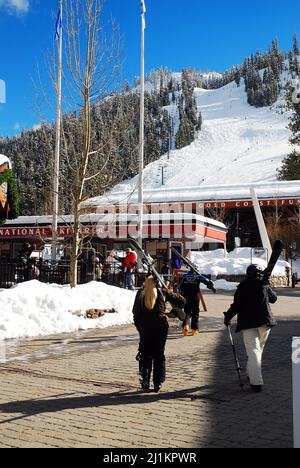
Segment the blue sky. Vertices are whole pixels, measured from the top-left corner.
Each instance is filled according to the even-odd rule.
[[[247,2],[236,0],[214,0],[213,2],[197,0],[145,0],[147,10],[146,15],[146,42],[145,61],[146,71],[165,65],[169,70],[178,71],[185,67],[193,67],[203,70],[222,71],[242,61],[244,57],[257,50],[264,51],[269,47],[273,38],[277,35],[282,50],[288,50],[291,46],[293,33],[296,32],[300,39],[300,0],[288,0],[284,2],[276,0],[254,0]],[[31,128],[40,122],[36,109],[32,79],[36,79],[38,65],[42,76],[46,73],[44,54],[53,47],[53,34],[55,19],[58,8],[58,0],[0,0],[0,24],[1,46],[0,77],[6,84],[6,104],[0,104],[0,136],[18,134],[23,128]],[[139,74],[140,38],[140,0],[105,0],[105,19],[111,14],[119,25],[124,38],[124,53],[125,57],[124,78],[132,82],[134,77]]]

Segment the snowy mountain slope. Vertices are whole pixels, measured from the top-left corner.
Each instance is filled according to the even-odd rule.
[[[256,183],[276,180],[276,170],[281,164],[282,160],[291,150],[288,140],[290,133],[287,127],[289,117],[287,112],[281,113],[280,102],[271,108],[256,108],[248,105],[243,80],[238,88],[234,82],[220,89],[212,90],[196,89],[195,93],[198,109],[202,113],[203,119],[202,129],[193,143],[183,149],[170,151],[169,160],[166,154],[145,168],[144,177],[145,189],[217,185],[222,184]],[[133,191],[137,183],[137,176],[132,179],[124,182],[116,187],[113,191]],[[162,187],[161,181],[162,165],[164,169],[164,186]],[[167,111],[175,115],[170,106]]]

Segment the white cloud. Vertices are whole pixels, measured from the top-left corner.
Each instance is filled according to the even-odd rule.
[[[26,13],[29,11],[29,7],[30,5],[29,0],[0,0],[0,9],[3,9],[12,14],[19,14]]]

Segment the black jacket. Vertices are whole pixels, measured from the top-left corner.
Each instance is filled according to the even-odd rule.
[[[225,314],[226,320],[229,321],[237,314],[237,325],[236,332],[243,330],[259,327],[265,325],[272,327],[276,325],[276,321],[273,317],[269,303],[275,303],[277,300],[277,296],[269,285],[264,285],[260,279],[247,279],[240,283],[235,294],[233,303]]]
[[[180,292],[189,304],[200,300],[198,295],[200,291],[200,284],[202,283],[206,285],[208,289],[213,289],[213,283],[208,278],[203,275],[199,274],[195,274],[190,272],[182,276],[182,278],[179,287]]]
[[[153,310],[147,309],[144,303],[144,299],[142,295],[143,290],[139,290],[136,296],[133,308],[134,323],[136,327],[139,331],[147,329],[159,328],[164,326],[168,326],[167,318],[166,313],[166,301],[172,302],[175,306],[182,307],[185,305],[185,299],[179,294],[174,293],[170,291],[164,294],[165,298],[160,290],[158,290],[158,296]]]

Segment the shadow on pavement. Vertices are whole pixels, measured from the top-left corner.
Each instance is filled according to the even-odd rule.
[[[272,329],[265,351],[263,361],[263,374],[265,383],[263,392],[258,394],[251,391],[243,370],[244,391],[240,389],[234,358],[226,329],[221,334],[214,359],[215,365],[213,386],[216,394],[223,397],[226,401],[220,405],[216,405],[212,402],[210,408],[211,431],[207,435],[204,447],[218,447],[285,448],[292,447],[293,441],[292,410],[292,377],[291,372],[292,336],[300,334],[300,326],[298,321],[281,321],[278,326]],[[247,362],[241,334],[233,334],[241,366],[244,370]]]
[[[80,408],[89,408],[114,405],[112,406],[131,404],[143,404],[152,403],[156,401],[164,401],[178,399],[201,399],[213,401],[219,404],[224,400],[215,395],[211,386],[202,386],[177,391],[156,393],[151,391],[147,393],[140,390],[134,391],[120,391],[109,393],[102,393],[85,396],[75,397],[71,394],[56,395],[45,399],[39,399],[18,401],[7,403],[0,405],[0,413],[16,413],[20,416],[0,421],[0,425],[4,424],[28,417],[44,413],[51,413]],[[60,396],[66,396],[61,399]]]

